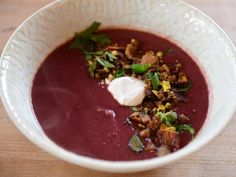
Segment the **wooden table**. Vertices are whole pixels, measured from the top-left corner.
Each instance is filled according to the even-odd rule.
[[[59,160],[38,148],[25,138],[16,128],[16,127],[11,123],[0,102],[0,177],[84,177],[152,177],[156,176],[175,177],[236,177],[236,118],[232,120],[229,126],[223,131],[221,135],[207,146],[191,156],[190,156],[185,159],[164,167],[150,171],[134,174],[113,174],[103,173],[86,169],[78,166],[72,165],[63,161]],[[28,16],[41,7],[52,1],[53,0],[0,0],[0,50],[1,52],[8,38],[20,23]],[[185,0],[194,5],[202,10],[211,17],[227,32],[234,42],[236,42],[236,0]]]

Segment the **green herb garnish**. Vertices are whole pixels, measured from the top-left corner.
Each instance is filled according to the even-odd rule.
[[[145,78],[147,80],[151,80],[153,76],[153,73],[151,72],[147,72]]]
[[[188,131],[191,135],[194,135],[195,134],[195,130],[192,126],[187,124],[182,124],[184,125],[177,125],[175,126],[177,131],[180,132],[184,131]]]
[[[166,48],[164,52],[164,53],[169,54],[173,53],[173,49],[169,47],[170,48]]]
[[[172,111],[165,113],[159,112],[155,115],[160,118],[162,123],[166,124],[168,126],[172,126],[172,125],[177,118],[178,116],[176,112]]]
[[[89,69],[89,74],[93,79],[95,75],[94,71],[96,70],[97,63],[96,62],[92,62],[92,61],[88,63],[88,68],[89,66],[88,71]]]
[[[178,90],[178,91],[182,92],[186,92],[187,91],[192,87],[192,83],[190,81],[188,82],[187,83],[182,85]]]
[[[135,133],[135,135],[133,135],[129,141],[129,147],[134,151],[138,153],[142,151],[143,151],[144,147],[144,146],[139,137],[139,135],[138,137]]]
[[[84,55],[85,54],[87,60],[89,60],[93,59],[97,57],[102,58],[106,60],[108,60],[112,62],[116,59],[116,56],[112,54],[112,53],[108,51],[100,50],[101,51],[92,52],[84,51]]]
[[[115,76],[116,78],[123,77],[125,74],[124,68],[120,69],[118,69],[115,74]]]
[[[111,43],[111,39],[104,34],[97,34],[95,35],[91,35],[91,40],[98,43],[102,45],[110,44]]]
[[[155,73],[152,78],[151,80],[152,82],[152,86],[153,90],[157,90],[159,85],[160,85],[160,81],[157,73]]]
[[[116,66],[112,63],[116,58],[111,52],[100,50],[102,51],[90,52],[84,51],[85,56],[87,61],[94,62],[94,60],[98,62],[101,65],[107,68],[113,68]],[[94,70],[93,68],[93,72],[96,68],[96,66]],[[89,72],[90,74],[90,69]],[[91,77],[91,74],[90,75]]]
[[[147,71],[152,65],[150,64],[132,64],[131,67],[132,71],[135,73],[141,74]]]
[[[101,23],[99,22],[94,21],[88,28],[80,33],[77,34],[77,36],[81,35],[79,36],[89,37],[90,36],[98,30],[101,25]]]
[[[104,55],[104,51],[90,52],[84,51],[84,52],[86,59],[86,60],[90,60],[95,58],[96,56],[100,56]]]
[[[153,74],[152,72],[148,72],[146,75],[146,79],[149,80],[151,80],[152,85],[152,89],[154,90],[158,90],[158,86],[160,85],[160,82],[158,73]]]
[[[138,108],[136,107],[131,107],[131,110],[134,112],[138,112]]]
[[[112,62],[116,59],[117,59],[116,56],[111,53],[112,52],[105,51],[104,53],[104,57]]]
[[[108,61],[106,61],[106,60],[99,57],[94,58],[98,61],[98,63],[107,68],[113,68],[116,66],[114,65]]]
[[[84,51],[93,51],[96,47],[97,44],[102,45],[110,44],[111,43],[111,39],[104,34],[94,34],[98,29],[100,27],[101,23],[94,21],[87,29],[80,33],[76,33],[74,42],[70,45],[70,48],[78,48]]]

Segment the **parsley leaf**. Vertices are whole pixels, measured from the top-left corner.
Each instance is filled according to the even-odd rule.
[[[101,24],[102,23],[98,22],[94,21],[89,27],[80,33],[75,35],[78,37],[79,36],[89,37],[94,33],[97,31]]]
[[[82,36],[77,36],[74,41],[70,46],[71,49],[77,49],[77,48],[82,50],[85,51],[87,51],[85,50],[89,51],[93,50],[96,46],[96,45],[93,41],[86,37]]]
[[[144,147],[144,146],[139,137],[139,135],[138,137],[135,133],[135,135],[133,135],[129,141],[129,147],[134,151],[138,153],[142,151],[143,151]]]

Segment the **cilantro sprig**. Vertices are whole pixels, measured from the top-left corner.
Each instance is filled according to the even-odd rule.
[[[70,48],[76,48],[80,49],[84,51],[93,51],[96,47],[98,45],[102,45],[100,46],[106,45],[111,43],[111,39],[107,36],[104,34],[97,34],[95,33],[99,28],[101,24],[102,23],[98,22],[95,21],[86,29],[80,33],[76,33],[74,42],[70,45]]]
[[[111,43],[112,42],[110,38],[104,34],[100,34],[96,33],[99,28],[101,25],[101,23],[94,21],[88,28],[81,32],[75,34],[75,39],[73,42],[70,46],[70,48],[74,48],[82,50],[84,54],[88,64],[88,68],[90,76],[93,78],[95,77],[95,73],[97,68],[99,65],[105,68],[115,68],[115,66],[113,63],[116,58],[115,54],[114,56],[110,51],[100,50],[96,50],[107,45]]]

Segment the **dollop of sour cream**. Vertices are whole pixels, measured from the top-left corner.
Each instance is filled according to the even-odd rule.
[[[145,83],[142,81],[138,79],[126,76],[124,77],[122,77],[112,80],[108,86],[108,90],[112,95],[115,100],[121,105],[128,106],[136,106],[142,103],[143,100],[145,96]]]

